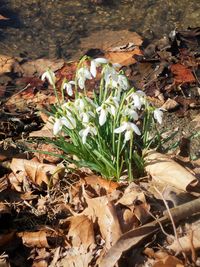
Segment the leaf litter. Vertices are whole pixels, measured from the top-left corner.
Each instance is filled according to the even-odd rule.
[[[54,150],[50,144],[41,144],[40,137],[52,137],[52,127],[51,118],[41,112],[56,101],[52,87],[38,79],[48,66],[56,72],[58,84],[65,78],[72,80],[78,62],[67,63],[62,60],[51,61],[46,59],[23,62],[21,59],[0,55],[0,64],[1,85],[2,100],[0,114],[1,133],[0,154],[1,173],[0,184],[0,221],[1,229],[0,240],[1,254],[0,261],[6,266],[57,266],[76,267],[99,266],[104,267],[119,266],[198,266],[199,258],[200,238],[198,233],[200,208],[199,201],[200,188],[199,183],[200,165],[199,160],[191,160],[183,152],[169,155],[160,152],[150,151],[147,155],[146,176],[131,183],[108,181],[85,168],[70,171],[72,166],[64,167],[62,160],[52,155],[62,153]],[[133,85],[145,91],[151,101],[175,114],[175,116],[187,116],[190,111],[197,111],[193,121],[198,129],[199,119],[199,53],[198,49],[199,29],[189,29],[185,31],[173,31],[169,36],[150,44],[146,48],[142,47],[142,39],[138,34],[121,32],[120,36],[126,36],[120,40],[116,39],[116,33],[105,32],[104,44],[95,42],[97,36],[93,36],[94,41],[88,48],[88,39],[83,40],[82,47],[86,53],[94,53],[93,48],[98,49],[107,58],[114,62],[120,62]],[[44,150],[51,154],[40,154],[33,150]],[[98,81],[98,75],[96,81],[90,81],[92,89]],[[21,256],[16,259],[15,254]]]

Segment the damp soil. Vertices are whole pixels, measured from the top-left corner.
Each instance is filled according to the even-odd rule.
[[[37,0],[28,0],[24,1],[18,0],[1,0],[0,5],[0,13],[11,20],[0,21],[0,49],[2,54],[4,54],[34,58],[46,57],[51,58],[58,57],[68,59],[74,58],[80,49],[80,42],[82,38],[87,37],[94,32],[104,29],[115,30],[127,29],[131,31],[136,31],[144,37],[149,39],[158,38],[176,28],[185,29],[188,27],[197,27],[200,20],[200,2],[196,0],[178,0],[180,1],[168,0],[104,0],[105,4],[101,5],[92,4],[90,0],[51,0],[47,1]]]

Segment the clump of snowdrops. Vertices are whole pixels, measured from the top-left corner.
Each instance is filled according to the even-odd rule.
[[[111,64],[104,58],[91,59],[85,56],[79,63],[77,69],[74,81],[63,81],[61,90],[63,94],[63,99],[58,101],[53,108],[53,133],[56,137],[49,141],[64,152],[64,157],[67,162],[74,163],[78,167],[86,167],[100,174],[105,178],[118,180],[125,177],[131,180],[137,176],[142,174],[144,169],[144,162],[143,157],[144,153],[150,146],[158,143],[159,138],[159,134],[157,130],[156,123],[162,123],[162,110],[154,107],[148,102],[145,93],[130,86],[129,82],[123,71],[119,71],[119,64]],[[101,76],[99,83],[99,88],[94,90],[93,97],[89,98],[87,92],[87,81],[96,78],[97,74]],[[47,79],[57,93],[55,82],[57,81],[55,75],[50,69],[42,75],[42,80]],[[71,99],[65,100],[64,95],[74,96]]]

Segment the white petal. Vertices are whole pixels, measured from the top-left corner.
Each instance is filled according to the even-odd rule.
[[[96,67],[95,61],[93,59],[91,62],[90,71],[93,77],[96,77],[97,72]]]
[[[82,122],[84,123],[88,123],[89,122],[89,118],[88,114],[84,112],[82,115]]]
[[[127,128],[127,123],[126,122],[124,123],[119,127],[114,130],[114,133],[120,133],[124,132]]]
[[[85,87],[85,83],[86,79],[82,77],[81,76],[78,80],[78,84],[80,88],[80,89],[84,89]]]
[[[160,125],[162,122],[163,112],[159,109],[155,109],[154,112],[154,117],[158,122]]]
[[[75,81],[69,81],[69,84],[74,85],[75,85]]]
[[[66,87],[67,94],[70,96],[74,95],[73,94],[72,85],[69,83],[67,83],[65,87]]]
[[[138,116],[137,112],[134,110],[130,110],[130,114],[129,112],[130,117],[134,119],[134,120],[138,120],[139,117]]]
[[[55,135],[59,134],[58,133],[62,128],[62,124],[60,120],[61,119],[56,119],[54,124],[53,127],[53,134]]]
[[[125,136],[125,141],[124,139],[125,142],[130,140],[132,136],[132,132],[133,131],[130,130],[126,131]]]
[[[66,126],[68,129],[72,129],[76,128],[76,122],[74,118],[70,116],[67,116],[67,118],[63,117],[61,119],[62,124]]]
[[[92,79],[92,76],[90,72],[87,68],[85,68],[84,73],[86,79]]]
[[[132,131],[134,131],[137,135],[141,135],[141,133],[139,129],[136,124],[132,123],[129,123],[129,124],[132,129]]]
[[[135,93],[132,95],[133,99],[135,108],[139,109],[140,111],[142,103],[141,102],[140,97],[136,94]]]
[[[82,138],[82,141],[84,145],[86,143],[86,139],[90,129],[89,128],[88,126],[86,129],[82,129],[79,133],[79,134]]]
[[[55,83],[56,78],[54,72],[50,70],[49,70],[44,73],[43,74],[41,77],[42,81],[43,80],[47,79],[50,84],[52,85],[56,84]]]
[[[104,64],[108,63],[108,60],[104,58],[97,58],[93,60],[97,63]]]
[[[106,121],[106,117],[107,113],[105,109],[102,108],[100,113],[99,120],[99,124],[102,126]]]
[[[126,90],[128,90],[129,86],[127,78],[123,75],[119,75],[118,78],[118,83],[120,88],[125,91]]]
[[[116,107],[113,105],[110,106],[110,111],[113,116],[117,115],[116,114]]]

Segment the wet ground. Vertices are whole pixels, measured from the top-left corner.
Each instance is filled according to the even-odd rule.
[[[144,37],[150,38],[159,37],[177,27],[180,29],[185,29],[189,26],[193,27],[198,26],[200,19],[200,1],[194,0],[136,0],[107,0],[107,5],[95,5],[90,3],[90,0],[48,0],[44,1],[40,0],[28,0],[24,1],[18,0],[1,0],[0,5],[0,14],[9,17],[10,20],[0,21],[0,48],[1,54],[5,54],[19,56],[25,56],[29,58],[48,57],[48,58],[59,57],[70,59],[74,57],[79,48],[81,38],[88,36],[93,32],[104,29],[118,30],[121,29],[127,29],[138,32]]]

